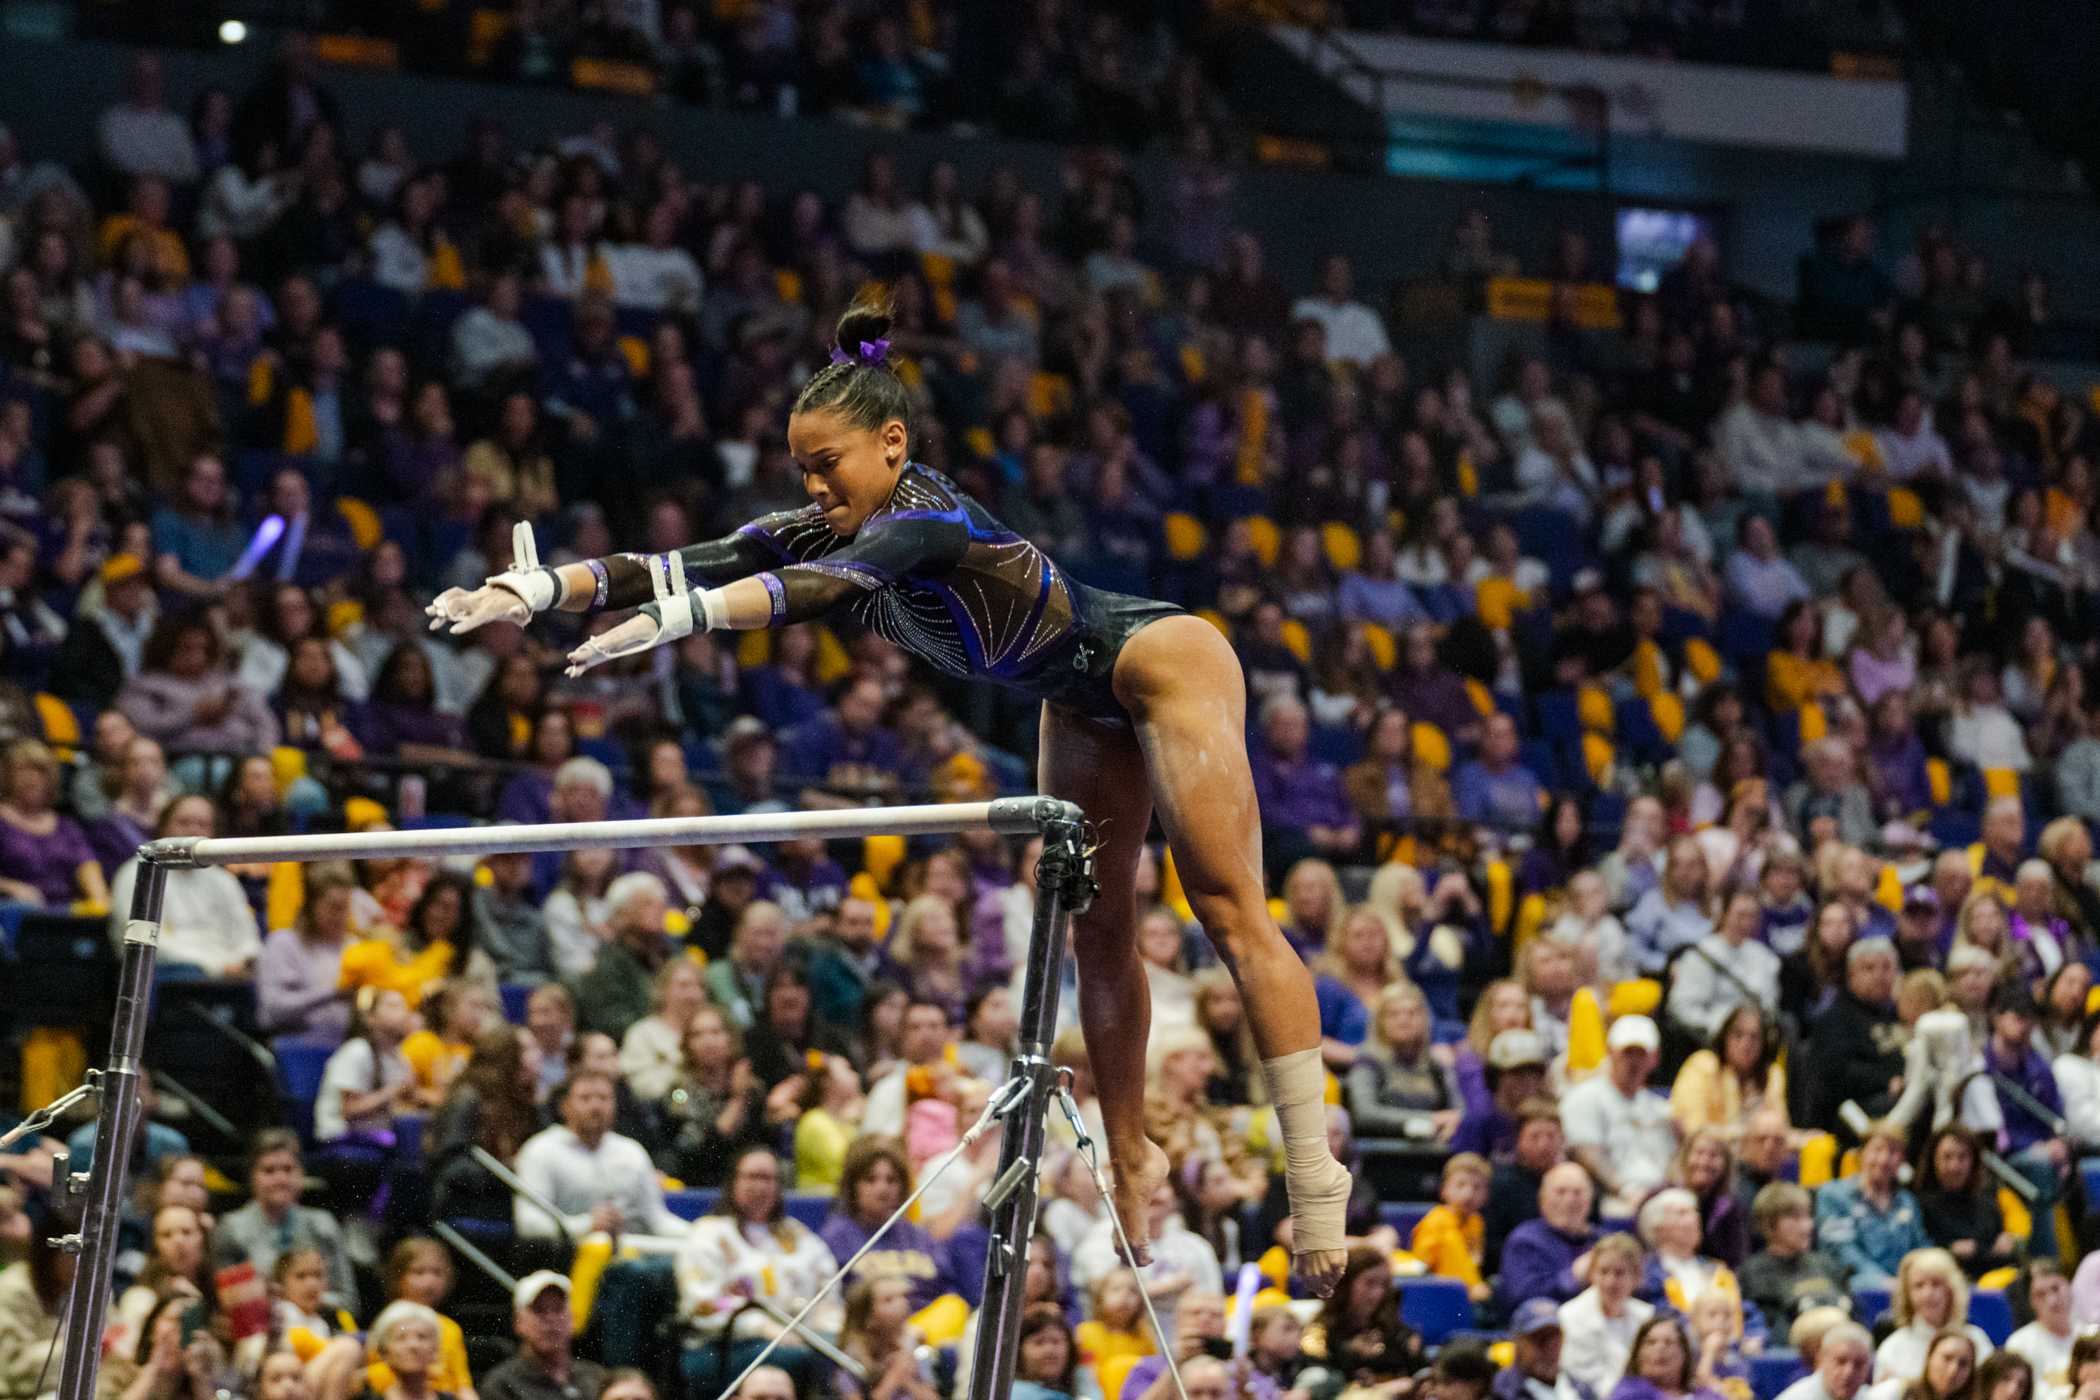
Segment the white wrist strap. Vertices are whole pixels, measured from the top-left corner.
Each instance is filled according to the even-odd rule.
[[[719,588],[702,587],[692,590],[691,596],[699,610],[702,630],[713,631],[726,629],[728,624],[727,607],[723,592]]]
[[[532,528],[529,522],[520,521],[513,528],[513,564],[512,569],[486,579],[487,584],[504,588],[520,597],[534,614],[549,610],[559,604],[562,587],[554,570],[541,567]]]
[[[695,626],[693,598],[686,584],[682,557],[676,551],[648,556],[646,561],[655,601],[659,607],[663,627],[662,640],[674,640],[691,634]]]

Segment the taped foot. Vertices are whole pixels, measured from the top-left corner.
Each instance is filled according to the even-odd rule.
[[[1111,1147],[1112,1203],[1129,1241],[1133,1266],[1142,1267],[1152,1262],[1150,1230],[1151,1201],[1168,1179],[1171,1168],[1166,1153],[1148,1138],[1142,1140],[1142,1148],[1133,1153],[1122,1153]]]
[[[1321,1298],[1331,1293],[1347,1262],[1346,1209],[1355,1179],[1323,1148],[1318,1162],[1302,1167],[1286,1166],[1286,1184],[1293,1215],[1292,1235],[1294,1275]]]

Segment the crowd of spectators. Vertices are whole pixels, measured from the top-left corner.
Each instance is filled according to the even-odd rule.
[[[555,560],[683,545],[798,497],[782,421],[842,302],[873,277],[897,298],[894,361],[915,397],[914,447],[1083,578],[1200,608],[1236,641],[1258,719],[1250,741],[1280,922],[1316,972],[1341,1155],[1365,1139],[1348,1270],[1331,1301],[1291,1301],[1278,1265],[1289,1222],[1243,1009],[1159,860],[1141,866],[1139,939],[1154,1000],[1148,1128],[1173,1158],[1145,1275],[1192,1398],[1743,1395],[1756,1359],[1794,1344],[1814,1365],[1795,1399],[2070,1400],[2100,1386],[2100,1279],[2059,1254],[2082,1222],[2075,1159],[2100,1145],[2091,961],[2100,948],[2095,429],[2084,406],[2032,371],[1991,299],[1902,295],[1855,220],[1803,306],[1843,339],[1817,352],[1775,342],[1703,244],[1607,336],[1555,326],[1492,387],[1453,364],[1407,363],[1343,257],[1295,300],[1224,216],[1225,173],[1196,150],[1170,190],[1141,192],[1112,151],[1074,150],[1059,191],[874,158],[853,192],[711,184],[638,127],[522,151],[483,121],[448,162],[416,165],[392,129],[356,158],[326,80],[297,47],[248,93],[198,93],[196,130],[169,111],[150,55],[100,124],[93,169],[0,150],[6,313],[0,332],[0,891],[17,906],[121,919],[146,836],[764,810],[1025,788],[1034,716],[987,691],[959,691],[844,626],[684,642],[567,680],[555,670],[582,619],[432,636],[421,602],[505,566],[521,519]],[[160,954],[167,978],[251,993],[259,1033],[326,1058],[297,1130],[266,1128],[220,1190],[172,1118],[148,1135],[103,1377],[107,1395],[639,1397],[680,1382],[704,1400],[773,1334],[745,1299],[809,1296],[974,1122],[1011,1051],[1036,852],[978,838],[170,871]],[[793,1345],[747,1396],[941,1394],[983,1273],[994,1134],[963,1155],[817,1318],[867,1373],[857,1384]],[[1159,1400],[1172,1390],[1070,1138],[1048,1163],[1021,1356],[1027,1394]],[[49,1246],[50,1142],[1,1159],[0,1397],[38,1397],[72,1259]],[[668,1261],[685,1364],[642,1377],[574,1359],[572,1327],[612,1239]],[[494,1335],[443,1316],[453,1261],[417,1232],[429,1219],[494,1221],[523,1246],[578,1241],[577,1268],[519,1282],[516,1358],[470,1376]],[[1464,1341],[1431,1352],[1400,1306],[1429,1277],[1515,1341],[1506,1364]],[[1998,1355],[1969,1310],[2013,1277],[2026,1328]],[[1452,240],[1455,281],[1507,266],[1477,211]],[[1234,1360],[1224,1296],[1245,1264],[1270,1271]],[[1057,1054],[1093,1107],[1068,987]],[[268,1283],[261,1326],[222,1280],[245,1265]],[[476,1148],[510,1166],[552,1214],[486,1172]],[[664,1179],[719,1193],[688,1221]]]

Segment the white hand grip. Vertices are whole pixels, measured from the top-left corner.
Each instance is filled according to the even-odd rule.
[[[513,526],[513,570],[519,572],[529,571],[540,567],[533,530],[529,522],[521,521]]]

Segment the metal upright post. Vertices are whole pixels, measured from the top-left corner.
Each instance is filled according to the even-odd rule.
[[[124,942],[112,1028],[110,1059],[103,1073],[94,1159],[88,1178],[79,1231],[62,1242],[79,1260],[66,1305],[63,1326],[64,1349],[56,1392],[57,1400],[92,1400],[127,1170],[142,1114],[143,1044],[150,1005],[167,872],[158,862],[143,857],[139,862]]]
[[[1095,892],[1091,831],[1076,806],[1045,800],[1037,804],[1044,847],[1038,866],[1037,898],[1024,981],[1013,1078],[1027,1083],[1024,1094],[1006,1115],[998,1169],[985,1201],[993,1216],[985,1285],[971,1374],[970,1400],[1003,1400],[1012,1387],[1025,1292],[1027,1254],[1035,1223],[1039,1162],[1058,1076],[1049,1051],[1055,1032],[1062,966],[1072,917],[1086,911]]]

